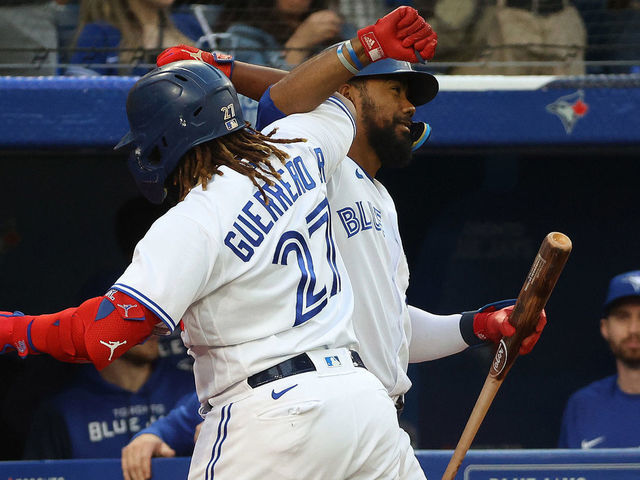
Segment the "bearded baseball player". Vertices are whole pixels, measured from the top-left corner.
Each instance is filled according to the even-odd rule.
[[[278,133],[264,135],[246,126],[230,79],[209,64],[191,60],[171,63],[144,75],[129,92],[127,112],[131,129],[117,147],[131,147],[129,166],[142,193],[152,202],[173,201],[175,206],[155,222],[137,246],[132,263],[105,295],[53,315],[30,316],[4,312],[0,324],[0,344],[14,348],[21,354],[48,353],[63,361],[90,361],[101,369],[156,330],[174,330],[182,320],[184,341],[194,359],[196,388],[205,420],[192,457],[189,479],[364,479],[409,478],[407,455],[402,447],[394,405],[380,381],[366,369],[357,352],[351,321],[353,295],[341,256],[336,248],[326,185],[346,155],[356,132],[352,102],[339,95],[328,96],[354,74],[348,67],[391,56],[401,59],[431,58],[436,36],[415,10],[404,7],[389,14],[351,40],[347,53],[333,48],[299,68],[299,74],[310,81],[284,86],[271,97],[280,112],[312,111],[283,118],[272,125]],[[298,98],[309,85],[326,100],[313,109],[288,102],[289,95]],[[316,70],[328,71],[332,82],[317,81]]]
[[[347,156],[328,182],[328,197],[331,205],[338,249],[342,252],[354,291],[354,326],[360,346],[359,350],[369,369],[380,379],[399,410],[411,383],[407,375],[408,363],[425,361],[447,356],[484,341],[496,342],[503,336],[512,335],[516,330],[507,322],[514,301],[496,302],[473,312],[442,316],[432,314],[406,304],[409,271],[398,229],[398,222],[394,202],[383,185],[374,178],[380,166],[401,167],[409,164],[412,152],[426,141],[430,132],[430,126],[411,122],[416,107],[432,100],[438,92],[438,81],[430,74],[417,70],[408,62],[386,59],[358,70],[359,65],[351,65],[357,75],[339,88],[340,93],[352,100],[358,113],[356,137]],[[135,479],[150,478],[150,456],[159,454],[174,442],[182,425],[193,423],[194,412],[182,408],[182,418],[163,419],[145,431],[123,450],[123,471]],[[158,63],[163,64],[195,55],[203,60],[233,71],[233,82],[242,86],[242,93],[255,96],[265,90],[274,71],[245,64],[189,47],[179,46],[168,49],[159,56]],[[287,75],[288,82],[276,84],[261,99],[258,121],[261,126],[283,116],[274,99],[287,92],[289,102],[311,108],[316,101],[311,87],[301,88],[308,81],[295,70]],[[407,452],[407,478],[425,478],[410,445],[408,435],[399,428],[403,451]],[[529,353],[547,322],[543,312],[535,333],[525,340],[520,353]],[[316,68],[316,81],[330,81],[328,73]]]

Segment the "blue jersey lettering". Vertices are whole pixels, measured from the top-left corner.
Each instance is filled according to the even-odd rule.
[[[236,218],[232,230],[227,233],[224,242],[242,261],[246,262],[250,260],[254,253],[254,248],[258,248],[264,240],[266,235],[270,233],[274,225],[302,194],[316,187],[316,182],[307,169],[301,157],[297,156],[285,163],[286,169],[277,170],[281,177],[275,180],[274,185],[269,185],[265,182],[261,185],[265,193],[266,200],[261,191],[254,192],[253,197],[256,201],[250,200],[243,206],[242,211]],[[271,218],[267,223],[254,207],[260,205]],[[322,153],[316,153],[318,159],[322,157]],[[291,182],[284,177],[291,177]]]
[[[366,208],[361,201],[355,201],[355,207],[345,207],[337,211],[337,213],[348,238],[352,237],[362,231],[373,229],[380,232],[384,235],[382,223],[382,215],[381,211],[368,202]]]
[[[294,165],[306,190],[310,190],[316,187],[315,181],[308,171],[305,165],[300,156],[296,156],[293,160]]]
[[[249,261],[254,254],[254,250],[244,240],[240,240],[236,246],[232,241],[238,236],[233,231],[229,231],[225,237],[224,244],[232,250],[239,258],[245,262]]]
[[[247,202],[243,208],[242,211],[247,214],[247,215],[254,223],[256,225],[266,234],[270,231],[274,224],[272,220],[266,225],[261,222],[261,216],[250,211],[250,209],[254,204],[251,202]]]
[[[360,225],[355,213],[354,209],[350,207],[346,207],[337,211],[337,212],[344,228],[347,233],[348,239],[360,231]]]
[[[320,180],[322,183],[326,183],[325,164],[325,160],[321,148],[315,148],[314,151],[317,160],[319,172]]]

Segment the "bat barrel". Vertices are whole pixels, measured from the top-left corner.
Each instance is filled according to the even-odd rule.
[[[547,302],[565,265],[572,248],[571,240],[565,235],[559,232],[551,232],[544,239],[519,294],[509,321],[516,328],[516,332],[513,336],[501,339],[488,375],[499,379],[504,377],[516,359],[522,341],[534,331],[537,325],[539,317]]]

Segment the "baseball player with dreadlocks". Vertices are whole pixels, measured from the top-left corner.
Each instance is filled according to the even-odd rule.
[[[0,345],[16,349],[20,355],[48,353],[61,360],[73,362],[91,361],[101,369],[156,330],[175,329],[182,319],[184,341],[194,359],[196,388],[205,419],[192,458],[189,479],[344,479],[407,478],[407,454],[402,447],[394,406],[381,382],[365,368],[357,352],[351,321],[353,302],[351,287],[335,243],[326,184],[346,155],[356,131],[351,101],[331,92],[353,75],[346,64],[381,60],[387,56],[416,61],[416,54],[429,59],[435,46],[434,33],[414,9],[403,8],[390,13],[352,39],[349,53],[331,49],[299,68],[299,74],[311,82],[289,86],[286,77],[272,100],[282,112],[295,114],[273,123],[278,133],[263,135],[245,125],[235,91],[227,77],[209,64],[191,60],[172,63],[148,73],[133,86],[126,104],[131,130],[118,145],[131,147],[129,166],[142,193],[152,202],[172,201],[176,205],[156,221],[137,246],[131,265],[105,295],[52,315],[31,316],[3,311],[0,324]],[[302,107],[288,103],[288,94],[300,98],[299,88],[311,86],[326,100],[308,113],[295,115]],[[314,80],[316,68],[331,72],[332,82]]]
[[[328,196],[332,209],[338,249],[342,252],[354,291],[354,327],[360,346],[359,350],[368,368],[381,380],[397,407],[401,408],[403,396],[412,385],[407,375],[408,363],[435,359],[458,352],[469,346],[488,340],[496,342],[504,335],[512,335],[515,330],[507,320],[514,301],[496,302],[476,311],[444,316],[435,315],[406,304],[405,293],[408,283],[408,268],[399,234],[395,205],[385,187],[373,177],[381,166],[400,167],[409,164],[412,149],[419,147],[428,137],[431,127],[410,122],[416,107],[432,100],[438,92],[438,82],[432,75],[416,69],[408,62],[386,59],[366,66],[338,90],[352,100],[358,113],[356,137],[347,156],[328,182]],[[145,431],[123,450],[123,470],[126,477],[134,480],[150,478],[150,455],[165,455],[175,443],[186,444],[192,436],[197,419],[194,409],[183,408],[175,415],[161,420]],[[202,59],[225,69],[232,78],[246,94],[259,95],[268,87],[267,76],[273,75],[273,70],[250,70],[248,65],[189,47],[177,46],[166,50],[158,59],[159,65],[195,55]],[[258,121],[264,124],[283,115],[272,100],[280,95],[282,84],[277,84],[262,98]],[[314,89],[308,87],[288,91],[288,101],[314,107]],[[410,446],[408,435],[401,430],[403,446],[412,459],[412,478],[425,478]],[[536,332],[524,341],[521,353],[529,353],[539,337],[546,320],[543,313]],[[288,75],[289,85],[304,86],[307,80],[296,69]],[[316,78],[327,82],[326,73],[317,68]],[[248,94],[249,85],[255,90]]]

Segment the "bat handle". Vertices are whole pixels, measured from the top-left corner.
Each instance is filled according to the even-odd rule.
[[[457,473],[465,457],[466,453],[470,447],[480,426],[504,379],[497,379],[488,375],[471,414],[442,478],[442,480],[454,480]]]

